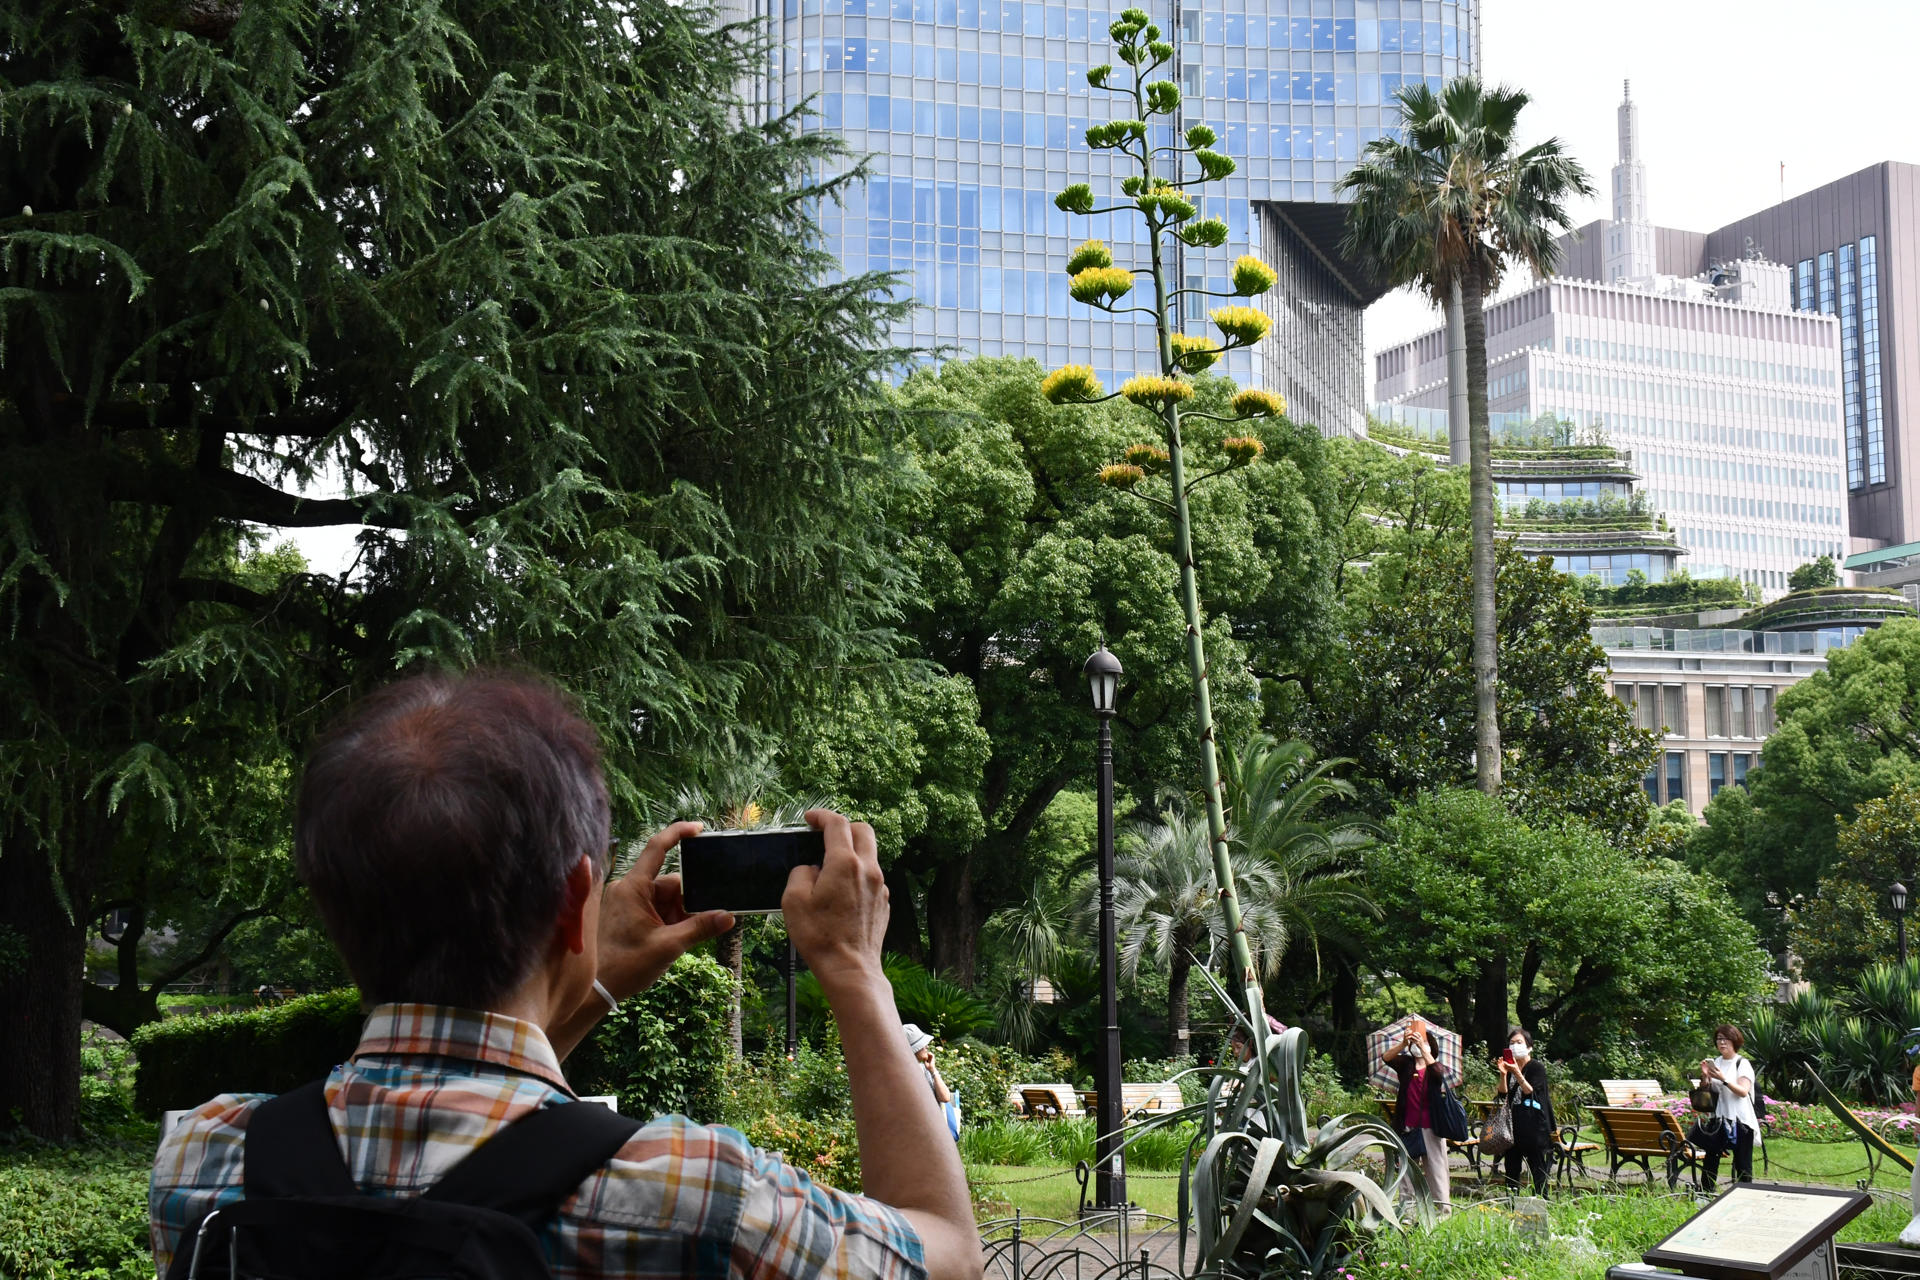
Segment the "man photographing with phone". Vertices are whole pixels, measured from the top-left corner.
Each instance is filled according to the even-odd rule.
[[[806,815],[826,846],[822,863],[792,871],[781,903],[792,940],[819,981],[842,1034],[867,1196],[838,1192],[750,1146],[740,1134],[669,1115],[641,1124],[575,1101],[559,1064],[617,1002],[648,987],[684,952],[732,926],[728,912],[686,913],[677,878],[658,874],[668,850],[700,828],[680,822],[651,838],[631,874],[607,884],[610,814],[597,734],[550,683],[516,673],[410,677],[370,695],[314,747],[299,789],[294,861],[370,1010],[356,1054],[314,1087],[278,1098],[226,1094],[202,1106],[167,1134],[157,1155],[150,1200],[158,1273],[183,1276],[197,1236],[270,1209],[284,1212],[247,1247],[290,1259],[281,1275],[325,1274],[337,1256],[378,1231],[394,1235],[393,1249],[466,1249],[524,1222],[533,1267],[561,1277],[766,1277],[770,1280],[979,1280],[982,1263],[962,1168],[904,1038],[880,956],[889,903],[871,828],[822,809]],[[413,1274],[525,1274],[491,1258]],[[202,1250],[201,1276],[225,1276],[230,1255],[227,1244]],[[360,1213],[365,1230],[323,1229],[345,1213]],[[570,1134],[566,1152],[542,1149],[539,1136]]]

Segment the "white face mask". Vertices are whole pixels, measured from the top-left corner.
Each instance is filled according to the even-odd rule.
[[[1525,1061],[1530,1055],[1529,1046],[1523,1041],[1516,1041],[1509,1045],[1510,1052],[1516,1061]]]

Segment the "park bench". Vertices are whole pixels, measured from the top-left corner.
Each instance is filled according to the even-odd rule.
[[[1024,1112],[1030,1119],[1052,1119],[1081,1116],[1085,1113],[1079,1105],[1073,1087],[1064,1083],[1028,1083],[1014,1085],[1013,1089]]]
[[[1609,1162],[1609,1180],[1616,1181],[1620,1167],[1628,1163],[1639,1163],[1651,1182],[1653,1175],[1650,1163],[1655,1157],[1666,1161],[1669,1190],[1676,1186],[1682,1171],[1688,1171],[1696,1187],[1699,1181],[1701,1153],[1688,1142],[1675,1116],[1667,1110],[1636,1107],[1603,1106],[1589,1108],[1589,1114],[1601,1132]]]
[[[1603,1079],[1598,1082],[1603,1093],[1606,1105],[1612,1107],[1624,1107],[1640,1101],[1655,1100],[1666,1094],[1659,1081],[1648,1079]]]
[[[1475,1178],[1480,1180],[1484,1177],[1480,1162],[1478,1129],[1482,1112],[1481,1107],[1491,1108],[1492,1103],[1469,1102],[1467,1106],[1469,1119],[1469,1137],[1464,1141],[1446,1140],[1450,1154],[1456,1152],[1464,1155]],[[1376,1098],[1389,1125],[1398,1131],[1398,1102],[1396,1098]]]
[[[1122,1084],[1122,1100],[1123,1112],[1129,1120],[1153,1113],[1177,1111],[1185,1104],[1178,1084],[1164,1083],[1148,1084]]]

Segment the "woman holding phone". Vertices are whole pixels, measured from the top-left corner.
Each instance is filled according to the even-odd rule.
[[[1447,1144],[1433,1130],[1433,1119],[1440,1109],[1445,1068],[1438,1060],[1438,1042],[1422,1018],[1411,1021],[1404,1036],[1382,1055],[1398,1078],[1396,1114],[1398,1134],[1411,1155],[1420,1161],[1438,1213],[1444,1216],[1450,1213],[1450,1187]]]
[[[1518,1187],[1520,1166],[1524,1159],[1531,1173],[1535,1196],[1546,1196],[1548,1185],[1548,1157],[1555,1128],[1549,1085],[1544,1065],[1532,1056],[1533,1035],[1518,1025],[1509,1032],[1508,1046],[1496,1063],[1501,1090],[1506,1094],[1513,1118],[1514,1145],[1504,1154],[1504,1174],[1507,1185]]]

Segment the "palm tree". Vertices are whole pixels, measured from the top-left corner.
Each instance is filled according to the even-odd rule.
[[[1357,166],[1336,184],[1336,191],[1353,195],[1342,249],[1392,285],[1415,284],[1463,319],[1469,438],[1477,785],[1489,795],[1500,790],[1501,757],[1496,698],[1497,677],[1493,539],[1494,513],[1490,458],[1484,303],[1510,264],[1518,261],[1544,276],[1559,262],[1558,234],[1573,225],[1563,201],[1595,193],[1584,168],[1554,138],[1521,151],[1515,141],[1517,117],[1530,98],[1524,91],[1502,87],[1486,90],[1474,76],[1449,81],[1438,94],[1422,82],[1398,90],[1401,132],[1370,142]],[[1450,364],[1450,382],[1463,370]]]
[[[1264,906],[1277,917],[1277,937],[1282,948],[1297,937],[1310,945],[1318,965],[1320,940],[1328,930],[1327,918],[1334,908],[1350,908],[1377,915],[1377,908],[1353,883],[1358,874],[1357,854],[1377,841],[1380,829],[1366,818],[1325,816],[1328,806],[1356,801],[1354,784],[1333,774],[1335,769],[1351,762],[1344,759],[1315,760],[1311,747],[1300,741],[1278,742],[1266,734],[1253,734],[1227,759],[1226,780],[1230,843],[1262,867]]]
[[[1165,810],[1158,821],[1135,824],[1120,837],[1114,884],[1114,903],[1122,976],[1133,982],[1143,958],[1168,972],[1169,1055],[1177,1057],[1189,1053],[1188,983],[1197,957],[1228,941],[1228,927],[1214,879],[1214,854],[1206,820],[1190,816],[1181,805]],[[1272,906],[1278,884],[1265,861],[1242,854],[1230,854],[1245,936],[1261,980],[1272,976],[1286,947],[1287,931],[1281,915]],[[1097,908],[1088,884],[1083,911],[1090,916]]]
[[[984,927],[988,938],[1013,959],[1015,967],[1007,988],[995,994],[1000,1031],[1014,1047],[1023,1052],[1030,1050],[1040,1036],[1034,996],[1039,979],[1054,980],[1074,937],[1076,912],[1071,900],[1072,887],[1049,883],[1044,877],[1036,878],[1024,900],[994,912]]]

